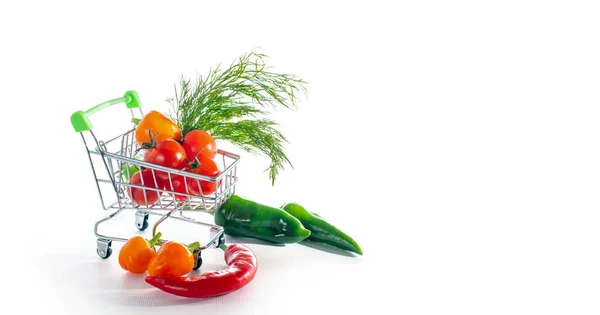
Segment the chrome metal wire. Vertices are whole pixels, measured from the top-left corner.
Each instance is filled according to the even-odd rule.
[[[99,234],[99,226],[128,210],[134,210],[147,218],[147,214],[161,217],[154,224],[152,228],[152,236],[156,233],[158,226],[167,219],[175,219],[210,228],[212,235],[210,239],[202,243],[200,250],[210,247],[216,247],[223,236],[223,229],[219,226],[198,221],[183,214],[191,212],[213,212],[229,198],[235,191],[235,186],[238,182],[237,167],[240,160],[240,156],[230,152],[219,150],[215,159],[221,172],[216,176],[212,177],[160,166],[143,161],[139,152],[139,147],[135,139],[135,128],[129,130],[105,142],[98,140],[93,131],[85,131],[81,134],[91,166],[102,206],[106,210],[113,210],[109,215],[96,222],[94,229],[94,233],[99,243],[104,242],[110,247],[110,241],[125,241],[129,238]],[[157,187],[146,182],[145,176],[140,176],[141,184],[132,184],[128,182],[134,174],[133,169],[150,171],[155,183],[162,183]],[[145,203],[137,204],[131,197],[132,189],[141,189]],[[209,194],[204,194],[201,187],[202,182],[215,183],[216,187],[215,191]],[[173,178],[183,178],[185,192],[174,191]],[[188,189],[188,181],[193,182],[201,193],[195,194]],[[148,203],[150,194],[158,194],[159,197],[155,203]],[[132,117],[135,117],[135,112],[131,110]],[[139,114],[143,116],[141,108]]]

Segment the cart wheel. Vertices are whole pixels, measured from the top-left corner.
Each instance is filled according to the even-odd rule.
[[[149,214],[141,212],[137,212],[136,215],[136,228],[137,226],[138,230],[143,231],[147,228],[148,228],[149,224],[148,222]]]
[[[106,251],[99,249],[97,249],[97,253],[102,259],[106,259],[110,257],[112,253],[112,248],[109,247]]]
[[[111,240],[103,239],[98,239],[97,242],[97,253],[102,259],[106,259],[111,256],[112,252],[112,247],[111,249],[112,242]]]
[[[200,250],[197,254],[197,256],[194,265],[193,270],[197,270],[201,267],[202,263],[201,253]]]

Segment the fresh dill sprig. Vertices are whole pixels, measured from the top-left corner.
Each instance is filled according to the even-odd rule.
[[[300,92],[305,93],[305,81],[293,75],[270,72],[265,62],[267,55],[251,52],[240,57],[225,70],[221,70],[219,66],[210,70],[206,76],[199,76],[193,84],[190,79],[181,78],[179,89],[175,86],[175,98],[168,99],[175,113],[170,116],[181,128],[183,135],[192,130],[204,130],[211,134],[215,139],[226,140],[248,152],[255,154],[264,154],[270,158],[269,175],[273,185],[278,174],[286,165],[293,166],[285,153],[284,144],[289,141],[277,130],[277,123],[267,117],[270,109],[277,110],[278,108],[295,109],[298,101]]]

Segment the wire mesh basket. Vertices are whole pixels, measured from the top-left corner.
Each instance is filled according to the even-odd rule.
[[[225,241],[222,227],[206,223],[187,216],[185,212],[213,212],[235,192],[235,186],[238,180],[237,171],[240,156],[223,150],[218,150],[215,159],[219,168],[219,175],[211,177],[149,163],[141,160],[140,148],[135,138],[135,125],[131,125],[126,131],[105,141],[98,139],[90,120],[90,116],[115,104],[124,103],[130,112],[132,120],[144,117],[138,94],[134,91],[127,91],[124,96],[100,104],[86,111],[77,111],[71,117],[71,122],[74,128],[82,137],[103,208],[113,212],[95,223],[94,232],[97,238],[97,252],[100,257],[106,259],[112,254],[112,241],[126,241],[129,237],[118,237],[99,234],[98,230],[100,225],[126,210],[135,210],[135,224],[138,230],[143,231],[149,227],[149,215],[155,215],[160,217],[152,227],[152,236],[156,235],[156,230],[159,224],[168,218],[176,219],[210,228],[210,239],[205,241],[196,253],[197,259],[195,270],[201,265],[200,251],[207,248],[218,246]],[[138,176],[142,184],[133,184],[129,181],[136,172],[143,172],[147,175]],[[185,185],[184,189],[174,189],[176,180]],[[193,190],[187,184],[193,184],[197,189]],[[205,190],[201,187],[209,187],[210,191]],[[137,193],[136,199],[131,197]]]

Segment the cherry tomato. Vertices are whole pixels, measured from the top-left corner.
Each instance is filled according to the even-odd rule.
[[[171,173],[169,178],[163,181],[163,185],[164,189],[170,191],[175,192],[174,196],[176,200],[181,201],[187,201],[188,196],[183,194],[193,194],[189,188],[186,190],[186,177],[178,175]],[[177,169],[182,169],[188,163],[184,163]],[[182,194],[176,194],[180,192]]]
[[[187,155],[188,159],[193,160],[197,154],[205,156],[212,159],[216,156],[217,148],[215,140],[210,134],[205,131],[201,130],[192,130],[184,136],[182,144]]]
[[[177,141],[171,139],[167,139],[156,142],[154,146],[146,149],[144,153],[144,161],[155,164],[170,168],[174,168],[176,169],[185,161],[186,155],[184,149]],[[159,177],[164,181],[168,181],[168,175],[166,172],[156,171],[158,177]]]
[[[141,205],[151,205],[155,203],[159,200],[161,192],[156,191],[152,190],[135,187],[127,186],[127,192],[129,196],[136,204]],[[141,171],[137,172],[131,176],[130,184],[138,185],[150,188],[157,188],[162,187],[162,183],[159,177],[156,175],[156,181],[150,169],[146,169]]]
[[[208,158],[204,156],[198,156],[199,165],[193,165],[193,162],[191,167],[188,171],[193,173],[211,177],[216,177],[219,173],[218,164],[212,159]],[[216,191],[217,183],[188,177],[187,180],[188,188],[192,194],[200,196],[201,195],[210,195]],[[198,182],[200,183],[200,187],[198,186]]]
[[[141,146],[143,142],[150,142],[149,132],[154,138],[157,132],[158,134],[154,140],[158,141],[168,139],[181,140],[181,129],[174,122],[159,112],[155,111],[151,111],[143,117],[136,127],[135,134],[137,144]]]

